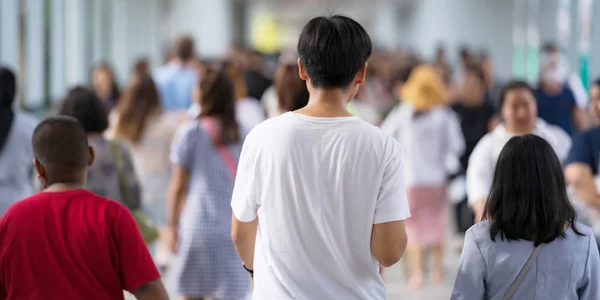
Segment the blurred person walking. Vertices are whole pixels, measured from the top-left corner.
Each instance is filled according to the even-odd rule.
[[[158,91],[154,82],[150,76],[142,73],[133,75],[127,87],[119,104],[110,116],[110,128],[107,133],[107,138],[126,141],[133,159],[133,164],[142,189],[141,205],[142,209],[158,227],[166,229],[168,187],[171,174],[171,166],[169,158],[170,145],[177,129],[182,119],[182,114],[177,112],[167,112],[161,107]],[[168,252],[162,242],[156,255],[157,261],[161,267],[165,267],[168,259]]]
[[[154,70],[152,76],[158,88],[163,108],[167,111],[185,111],[190,108],[192,101],[192,90],[197,80],[197,73],[193,66],[193,61],[195,58],[195,51],[194,42],[192,38],[188,36],[182,36],[177,39],[172,50],[174,54],[166,64]]]
[[[261,102],[267,113],[267,118],[272,118],[289,111],[294,111],[303,107],[308,103],[309,95],[304,81],[299,78],[297,62],[298,56],[296,51],[287,51],[279,58],[279,62],[275,76],[274,84],[266,90],[262,97]]]
[[[446,188],[449,172],[446,168],[446,160],[450,158],[458,159],[463,152],[465,147],[458,116],[447,106],[449,94],[442,78],[432,66],[423,65],[415,67],[402,89],[401,99],[405,102],[398,107],[398,111],[385,120],[380,128],[397,140],[405,151],[404,177],[407,189],[407,196],[412,217],[406,220],[406,229],[408,237],[407,258],[410,274],[409,287],[417,289],[422,286],[424,279],[424,250],[431,247],[433,254],[432,281],[436,284],[441,284],[443,279],[443,244],[447,223],[447,193]]]
[[[223,72],[218,73],[210,68],[200,79],[198,88],[201,110],[199,118],[190,121],[180,127],[173,142],[171,157],[173,164],[173,172],[169,194],[168,227],[170,249],[180,255],[175,267],[177,292],[186,299],[205,299],[209,297],[216,299],[242,299],[250,292],[250,278],[241,267],[242,263],[237,256],[232,242],[230,238],[232,210],[228,202],[231,198],[238,160],[245,135],[243,131],[236,120],[234,90],[233,84]]]
[[[560,162],[552,146],[542,138],[531,134],[511,138],[502,149],[495,167],[491,189],[481,222],[467,231],[463,254],[451,299],[488,299],[492,300],[509,299],[540,299],[595,300],[600,299],[600,258],[592,230],[576,221],[576,213],[568,197]]]
[[[587,129],[590,125],[586,110],[588,103],[587,95],[580,81],[577,76],[569,75],[560,60],[560,53],[554,45],[550,44],[545,46],[540,58],[540,80],[539,85],[536,90],[536,95],[538,110],[538,116],[544,120],[549,124],[559,126],[570,135],[578,131]]]
[[[107,111],[111,111],[118,103],[121,93],[120,89],[116,80],[115,75],[112,69],[107,62],[102,62],[97,65],[93,68],[91,75],[91,84],[93,89],[97,96],[102,102]]]
[[[233,87],[234,98],[236,102],[235,105],[236,117],[237,121],[243,129],[250,130],[260,123],[265,120],[265,115],[264,110],[257,99],[252,97],[248,93],[248,87],[244,76],[244,72],[240,65],[232,61],[226,61],[223,67],[225,73],[232,83]]]
[[[15,109],[13,104],[17,90],[17,80],[15,74],[10,70],[4,67],[0,67],[0,196],[0,217],[11,204],[34,193],[33,158],[33,153],[30,146],[31,138],[37,122],[34,118],[26,114]]]
[[[482,137],[494,129],[498,122],[495,116],[495,110],[491,103],[485,101],[487,88],[484,72],[479,68],[475,66],[471,66],[465,70],[464,78],[459,87],[459,95],[452,106],[452,108],[457,114],[459,118],[462,131],[466,144],[465,150],[460,158],[460,163],[461,167],[454,182],[460,185],[461,195],[454,206],[455,212],[456,227],[459,233],[464,234],[474,223],[474,215],[468,203],[466,192],[465,181],[466,171],[468,167],[469,158],[475,147]]]
[[[388,268],[400,259],[406,246],[406,237],[403,220],[410,216],[406,199],[402,171],[403,157],[400,145],[380,130],[349,113],[347,106],[365,80],[368,59],[372,51],[372,44],[369,36],[362,26],[349,17],[337,16],[313,18],[303,29],[298,44],[300,78],[306,82],[310,95],[308,105],[301,109],[267,120],[256,127],[245,140],[231,203],[234,213],[231,235],[245,268],[254,278],[253,299],[386,299],[385,283],[379,274],[380,264]]]
[[[544,138],[554,149],[560,161],[564,161],[571,146],[571,139],[560,127],[547,124],[541,119],[537,117],[537,108],[534,90],[524,81],[512,81],[503,88],[500,94],[500,102],[502,123],[496,126],[494,130],[484,136],[475,146],[469,159],[466,175],[467,195],[469,203],[473,209],[476,223],[480,221],[492,185],[495,166],[501,151],[511,137],[532,133]]]
[[[82,299],[124,299],[123,290],[131,291],[139,300],[165,300],[169,299],[161,280],[132,215],[123,205],[97,195],[85,189],[87,167],[94,163],[94,149],[88,146],[87,130],[75,119],[64,116],[47,118],[35,129],[31,142],[35,158],[34,162],[39,182],[44,190],[11,206],[0,220],[0,299],[6,300],[29,299],[35,300]]]
[[[124,204],[131,210],[137,210],[141,208],[141,191],[138,180],[128,147],[125,143],[118,141],[110,141],[103,136],[109,125],[107,113],[102,103],[94,93],[85,87],[78,86],[69,90],[59,108],[58,114],[72,117],[78,120],[87,132],[88,142],[95,150],[95,163],[88,168],[86,184],[87,188],[94,193],[103,197],[115,200]]]

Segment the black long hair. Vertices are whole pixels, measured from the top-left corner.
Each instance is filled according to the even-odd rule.
[[[502,240],[526,240],[533,241],[536,246],[545,243],[549,243],[560,237],[564,237],[566,229],[570,226],[577,234],[582,235],[576,225],[576,212],[567,195],[565,181],[560,163],[552,147],[543,139],[534,135],[528,134],[511,138],[502,150],[496,165],[492,187],[483,216],[491,221],[490,234],[492,241],[499,235]]]
[[[12,71],[4,67],[0,67],[0,152],[2,151],[8,139],[14,121],[15,115],[12,107],[16,92],[16,76]]]

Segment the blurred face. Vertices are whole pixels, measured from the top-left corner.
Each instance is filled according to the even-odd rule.
[[[112,79],[111,75],[109,71],[103,68],[97,68],[92,75],[92,85],[96,93],[101,100],[105,101],[111,95],[112,89]]]
[[[481,101],[483,100],[484,88],[480,79],[476,77],[477,76],[471,73],[468,73],[465,77],[461,85],[460,91],[463,96],[470,102]]]
[[[501,112],[505,127],[508,132],[515,134],[525,134],[531,132],[535,126],[537,115],[537,107],[534,95],[527,89],[521,88],[523,89],[515,89],[508,92],[505,97]]]
[[[589,108],[592,115],[594,119],[595,124],[599,126],[600,126],[600,87],[599,85],[595,85],[591,87],[590,96],[590,100],[591,102]]]

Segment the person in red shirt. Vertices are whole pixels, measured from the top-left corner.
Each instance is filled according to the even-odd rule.
[[[64,116],[47,118],[38,125],[33,134],[32,143],[35,158],[34,162],[38,178],[44,190],[11,206],[0,220],[0,300],[25,299],[33,300],[96,299],[124,299],[123,289],[129,291],[140,300],[158,300],[169,299],[158,272],[131,213],[122,204],[96,195],[84,189],[87,167],[94,162],[94,151],[88,144],[85,130],[77,120]]]

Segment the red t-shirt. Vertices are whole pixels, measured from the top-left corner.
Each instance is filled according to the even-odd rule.
[[[62,192],[43,192],[18,202],[8,209],[0,221],[0,300],[18,299],[43,300],[86,299],[124,299],[123,290],[134,291],[146,283],[161,277],[140,234],[132,214],[122,204],[100,197],[84,189]]]

